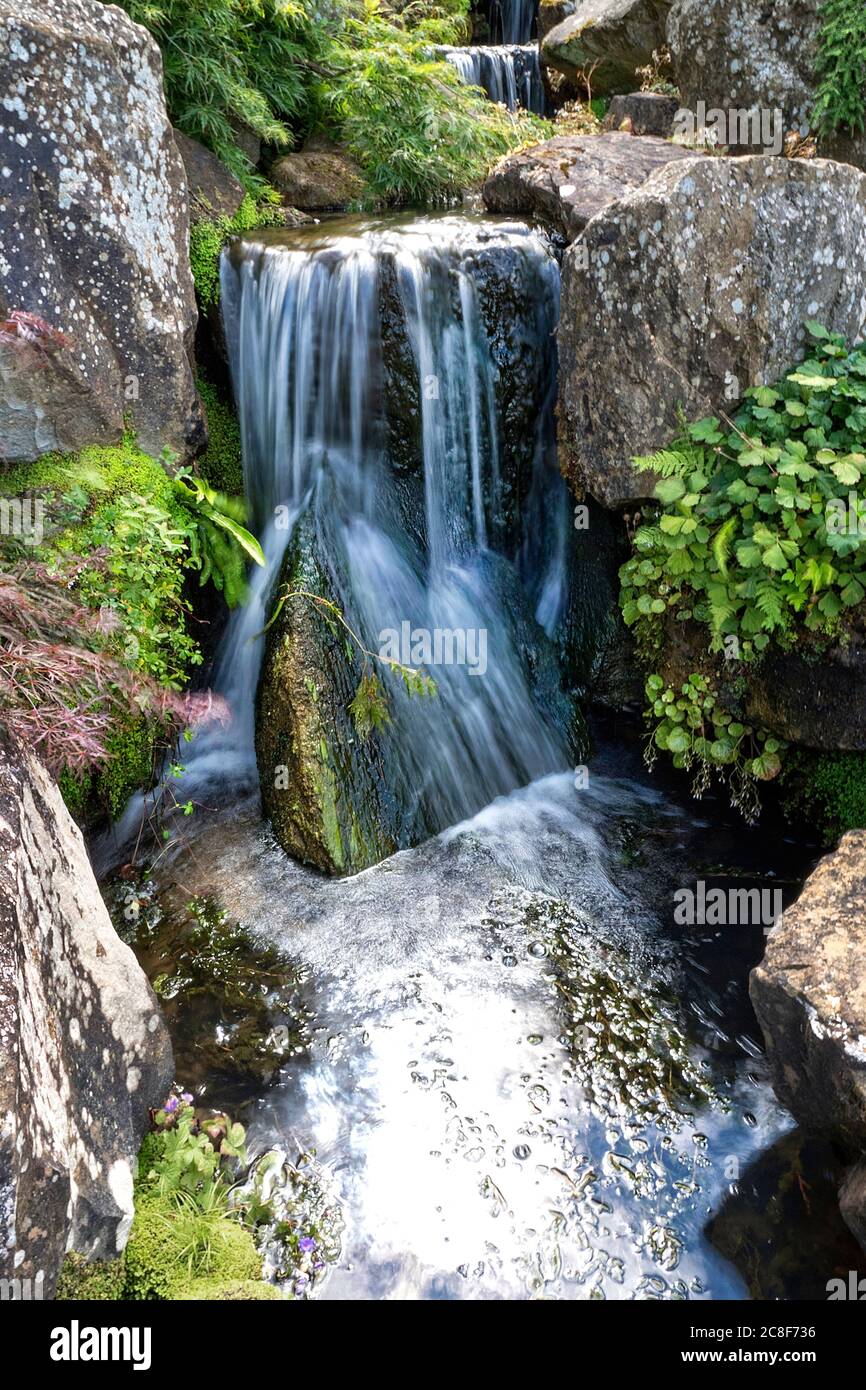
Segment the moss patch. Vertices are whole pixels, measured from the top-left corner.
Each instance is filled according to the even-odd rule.
[[[205,410],[208,434],[208,444],[204,453],[199,456],[197,463],[200,474],[215,489],[233,496],[241,496],[244,490],[240,428],[233,404],[210,382],[201,375],[197,376],[197,387]]]
[[[62,1266],[56,1289],[55,1298],[61,1301],[114,1301],[123,1299],[126,1273],[124,1257],[113,1261],[88,1261],[81,1255],[73,1252],[67,1255]]]

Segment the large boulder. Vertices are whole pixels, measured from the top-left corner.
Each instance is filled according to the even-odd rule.
[[[173,1077],[172,1049],[154,995],[131,950],[117,937],[96,885],[81,835],[63,804],[58,789],[40,763],[0,731],[0,1043],[4,1060],[0,1079],[0,1278],[32,1281],[20,1289],[21,1296],[50,1297],[67,1247],[91,1258],[115,1257],[125,1244],[133,1218],[133,1181],[137,1152],[148,1123],[148,1110],[163,1102]]]
[[[866,891],[866,830],[846,833],[837,850],[820,861],[796,902],[782,913],[769,935],[764,959],[751,975],[750,995],[765,1039],[776,1094],[806,1130],[832,1136],[851,1160],[866,1155],[866,934],[863,930],[863,904]],[[862,1167],[855,1167],[843,1189],[842,1214],[862,1243],[866,1232],[866,1193]]]
[[[746,158],[697,158],[669,164],[634,191],[598,214],[564,256],[559,345],[561,362],[559,416],[561,454],[565,475],[608,507],[653,497],[655,476],[635,471],[630,459],[657,450],[676,435],[678,410],[695,419],[714,412],[757,382],[778,379],[803,353],[806,320],[815,320],[857,342],[866,327],[866,283],[861,272],[866,256],[866,177],[852,167],[825,161],[784,160],[754,155]]]
[[[562,72],[575,83],[588,77],[593,95],[598,96],[634,89],[636,70],[651,61],[653,53],[663,45],[670,0],[579,0],[572,11],[545,34],[541,42],[542,62]]]
[[[164,105],[161,55],[155,42],[120,9],[90,0],[0,0],[0,78],[5,106],[0,139],[0,458],[27,461],[46,451],[118,440],[128,416],[144,449],[157,455],[165,444],[182,453],[199,444],[204,425],[189,361],[197,315],[189,262],[186,182]]]
[[[560,136],[501,158],[485,182],[481,191],[487,210],[537,219],[569,242],[579,235],[595,215],[646,181],[649,176],[668,164],[695,156],[666,140],[649,137],[639,139],[628,133],[616,131],[600,135]]]
[[[795,130],[804,136],[811,126],[815,95],[815,77],[820,27],[820,0],[773,0],[772,4],[760,5],[751,0],[674,0],[666,30],[683,107],[695,113],[701,101],[707,110],[780,110],[785,132]],[[851,137],[849,132],[843,131],[821,145],[820,154],[866,168],[866,133]]]

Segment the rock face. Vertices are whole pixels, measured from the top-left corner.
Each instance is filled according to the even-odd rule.
[[[222,216],[231,218],[237,211],[244,197],[245,190],[239,179],[208,149],[175,128],[172,135],[183,162],[189,191],[189,208],[191,221],[207,220]]]
[[[832,1135],[852,1160],[866,1152],[866,935],[863,931],[863,903],[866,890],[866,830],[846,833],[836,852],[824,858],[808,879],[799,900],[784,912],[769,935],[764,959],[751,975],[750,995],[765,1039],[777,1095],[806,1130]],[[862,1166],[856,1166],[843,1187],[842,1214],[862,1243],[866,1232],[866,1195]]]
[[[693,154],[665,140],[648,137],[639,139],[623,131],[585,136],[559,136],[501,159],[483,185],[482,196],[489,211],[534,217],[569,241],[580,235],[592,217],[646,181],[651,175],[671,162],[694,158]]]
[[[173,1076],[172,1048],[153,993],[131,950],[118,939],[101,899],[80,834],[64,806],[56,786],[39,763],[0,732],[0,1045],[3,1054],[0,1094],[0,1277],[36,1281],[41,1271],[43,1295],[50,1298],[66,1246],[90,1257],[112,1257],[123,1248],[133,1219],[132,1186],[137,1151],[148,1121],[148,1109],[163,1102]]]
[[[680,104],[677,97],[654,92],[636,92],[631,94],[614,96],[611,100],[603,125],[604,131],[618,131],[623,128],[637,136],[655,136],[669,140],[673,133],[675,116]]]
[[[701,100],[708,109],[780,109],[785,131],[808,132],[814,105],[815,71],[820,25],[818,0],[773,0],[773,4],[759,5],[752,0],[674,0],[668,20],[667,35],[683,106],[694,112]],[[820,154],[866,168],[866,134],[851,138],[842,132],[835,138],[822,144]]]
[[[546,33],[541,43],[541,60],[575,81],[591,71],[591,87],[594,96],[630,91],[634,87],[636,70],[650,62],[653,52],[665,42],[665,26],[670,6],[669,0],[579,0],[572,12]]]
[[[189,356],[197,317],[187,251],[188,224],[185,176],[163,103],[161,54],[153,40],[120,9],[90,0],[0,0],[0,77],[5,109],[0,137],[0,322],[16,311],[38,316],[46,325],[29,336],[0,324],[0,458],[27,461],[46,451],[118,440],[127,413],[145,450],[157,454],[165,444],[182,453],[199,443],[203,427]]]
[[[291,206],[305,212],[344,211],[365,195],[365,185],[361,172],[349,156],[339,149],[323,142],[311,142],[301,151],[281,157],[272,165],[269,176],[271,181]]]
[[[559,344],[561,361],[559,419],[561,457],[566,477],[610,507],[652,497],[655,476],[636,472],[629,461],[667,444],[676,433],[678,406],[692,419],[711,413],[758,381],[776,379],[802,355],[806,320],[813,319],[857,342],[866,326],[866,289],[861,272],[866,254],[866,177],[846,164],[756,157],[700,158],[669,164],[639,188],[598,214],[564,256]]]

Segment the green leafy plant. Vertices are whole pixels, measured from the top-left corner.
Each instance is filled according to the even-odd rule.
[[[755,819],[759,808],[755,790],[755,781],[770,781],[778,775],[781,767],[780,755],[787,745],[760,727],[738,721],[723,707],[709,678],[695,672],[676,690],[655,673],[647,678],[645,689],[648,705],[646,716],[648,725],[647,762],[651,768],[659,750],[670,753],[674,767],[693,773],[692,792],[698,798],[707,791],[715,774],[727,782],[732,801],[750,821]]]
[[[818,81],[812,124],[821,136],[830,136],[842,129],[854,134],[866,130],[866,9],[861,0],[825,0],[820,9],[821,26],[819,35],[816,74]]]
[[[622,614],[635,633],[643,662],[651,669],[675,637],[677,623],[696,624],[707,633],[707,665],[718,674],[697,673],[675,690],[654,670],[647,683],[651,758],[659,748],[671,754],[677,767],[696,769],[694,788],[699,795],[715,770],[729,781],[733,801],[752,819],[757,810],[753,784],[778,776],[785,742],[729,713],[733,682],[722,655],[747,665],[760,661],[771,642],[784,649],[797,645],[817,654],[829,642],[845,642],[866,592],[866,346],[846,347],[842,338],[813,323],[808,326],[814,344],[805,362],[775,385],[750,389],[734,419],[709,418],[681,426],[681,435],[670,447],[634,463],[660,476],[654,492],[659,505],[651,519],[634,533],[633,554],[620,570]]]
[[[236,607],[246,597],[246,562],[250,561],[264,568],[265,560],[260,544],[242,523],[246,520],[246,506],[242,498],[231,498],[217,491],[190,472],[184,470],[174,478],[175,492],[190,515],[191,524],[186,533],[189,550],[189,566],[198,570],[200,585],[210,581],[223,593],[229,607]]]
[[[662,507],[654,520],[638,529],[634,539],[635,555],[620,569],[622,613],[647,651],[659,648],[667,617],[704,623],[710,629],[712,652],[724,651],[726,637],[737,638],[739,660],[756,660],[771,641],[790,646],[805,631],[831,640],[844,634],[846,615],[866,597],[865,526],[851,526],[851,516],[866,513],[866,346],[847,349],[841,338],[812,323],[815,344],[809,359],[777,385],[751,388],[734,420],[711,418],[683,427],[682,437],[669,448],[635,463],[660,475],[655,494]]]

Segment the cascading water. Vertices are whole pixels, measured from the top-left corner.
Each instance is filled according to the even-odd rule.
[[[124,923],[141,918],[139,947],[171,1008],[186,1080],[205,1103],[239,1110],[255,1145],[317,1152],[316,1183],[342,1213],[343,1234],[291,1291],[352,1298],[737,1298],[761,1287],[761,1251],[782,1248],[791,1268],[783,1288],[807,1289],[848,1256],[835,1228],[819,1258],[809,1244],[827,1213],[767,1240],[764,1210],[805,1171],[812,1205],[821,1182],[835,1201],[835,1182],[803,1167],[796,1134],[772,1094],[748,1004],[747,976],[764,943],[665,923],[674,886],[767,852],[763,840],[736,841],[671,802],[620,753],[593,761],[588,782],[567,774],[562,698],[552,653],[569,607],[569,505],[556,471],[551,435],[557,266],[525,228],[451,219],[304,232],[240,245],[223,266],[223,301],[243,436],[247,487],[268,561],[226,635],[216,679],[236,715],[230,729],[196,738],[187,782],[216,791],[209,809],[183,823],[143,891],[125,876],[118,885]],[[385,767],[416,820],[451,828],[359,874],[327,879],[283,854],[242,785],[254,779],[253,714],[266,622],[280,573],[304,546],[328,572],[334,595],[368,644],[386,627],[486,624],[491,635],[485,675],[443,667],[437,699],[423,703],[394,691]],[[292,1025],[294,1006],[261,989],[260,1010],[283,1009],[289,1041],[252,1028],[250,1007],[229,1006],[214,1022],[199,1006],[199,977],[166,970],[191,894],[209,898],[260,943],[283,953],[303,993],[303,1027]]]
[[[491,33],[495,43],[525,45],[532,39],[538,8],[538,0],[490,0],[488,11]]]
[[[568,764],[568,705],[558,689],[552,644],[565,604],[566,492],[549,453],[550,412],[542,409],[527,438],[504,442],[499,396],[503,393],[481,302],[501,289],[500,270],[519,288],[521,308],[512,327],[532,337],[526,394],[536,400],[552,386],[551,336],[557,313],[558,270],[542,244],[524,228],[444,218],[407,223],[398,230],[374,226],[243,245],[223,264],[223,301],[243,442],[246,486],[268,565],[253,577],[251,602],[232,619],[217,667],[216,686],[236,714],[230,730],[201,734],[188,757],[184,795],[211,777],[251,772],[253,715],[266,614],[287,545],[299,530],[326,567],[333,598],[367,650],[379,651],[386,633],[403,646],[393,653],[405,665],[426,666],[438,686],[434,698],[410,697],[401,681],[385,676],[391,723],[381,736],[387,781],[400,811],[394,839],[402,844],[445,827],[509,790]],[[419,414],[415,455],[396,477],[387,438],[391,408]],[[458,634],[466,660],[435,664],[437,634]],[[523,457],[522,480],[503,476],[501,452],[516,447]],[[397,336],[404,352],[399,387],[387,381]],[[382,329],[383,302],[389,298],[390,327]]]
[[[503,104],[510,110],[522,108],[538,115],[545,115],[547,111],[547,100],[542,79],[538,46],[533,44],[517,43],[493,46],[439,47],[436,52],[456,68],[465,83],[483,88],[492,100]]]

